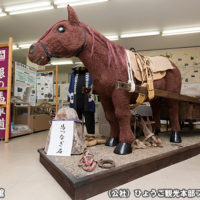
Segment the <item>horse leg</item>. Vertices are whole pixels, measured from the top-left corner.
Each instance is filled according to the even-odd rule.
[[[105,114],[105,116],[110,125],[110,137],[107,141],[105,145],[108,146],[116,146],[119,142],[119,126],[116,118],[114,109],[113,105],[111,101],[101,99],[101,101]]]
[[[155,135],[159,135],[158,134],[160,131],[160,126],[161,128],[160,121],[160,115],[161,103],[161,99],[159,98],[155,98],[157,99],[152,100],[150,103],[152,110],[153,121],[156,123],[152,124],[153,129],[152,131]]]
[[[176,100],[169,99],[167,100],[168,106],[168,110],[170,122],[171,127],[171,131],[170,142],[177,143],[181,143],[182,141],[179,131],[180,131],[179,116],[179,102]]]
[[[130,102],[130,94],[124,91],[120,90],[114,90],[112,95],[112,99],[115,110],[115,115],[118,121],[120,132],[120,142],[116,147],[114,151],[114,153],[122,155],[128,154],[132,152],[132,148],[131,145],[135,138],[135,137],[132,132],[130,124],[131,116],[129,104]]]

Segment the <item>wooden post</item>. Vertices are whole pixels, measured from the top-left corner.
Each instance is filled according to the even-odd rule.
[[[10,105],[11,95],[11,86],[12,70],[12,53],[13,39],[11,36],[9,39],[9,52],[8,69],[8,75],[7,92],[7,98],[6,115],[6,119],[5,136],[5,142],[7,143],[9,140],[10,122],[10,111],[11,103]]]
[[[30,125],[31,121],[31,117],[30,119],[31,113],[31,107],[29,103],[28,106],[28,116],[27,120],[28,124],[27,122],[29,129],[31,125],[31,123]]]
[[[58,65],[56,65],[56,115],[58,111]]]

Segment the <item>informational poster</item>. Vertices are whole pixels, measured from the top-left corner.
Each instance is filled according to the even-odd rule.
[[[72,145],[73,141],[74,123],[73,121],[52,121],[51,134],[50,141],[48,149],[47,155],[60,156],[71,156]]]
[[[200,83],[192,83],[190,84],[182,84],[181,90],[181,94],[194,97],[200,98]]]
[[[7,87],[8,77],[8,60],[9,48],[7,47],[1,47],[0,50],[0,87]],[[0,138],[4,138],[5,137],[6,119],[6,109],[5,107],[1,107],[0,110]],[[1,104],[6,103],[7,99],[7,91],[5,90],[1,90],[0,93],[0,100]]]
[[[41,72],[37,73],[37,99],[53,99],[53,84],[54,72],[52,71],[48,72]]]
[[[15,62],[15,83],[14,96],[17,96],[21,98],[24,102],[28,102],[29,103],[33,106],[35,106],[36,102],[36,77],[37,71],[36,69],[20,63],[19,62]]]

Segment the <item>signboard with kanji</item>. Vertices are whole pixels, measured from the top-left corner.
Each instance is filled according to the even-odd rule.
[[[9,51],[9,47],[0,47],[0,88],[5,88],[9,85],[7,85],[8,81],[8,65]],[[0,138],[4,138],[5,137],[6,121],[6,107],[2,107],[1,105],[0,110]],[[7,100],[7,91],[6,89],[4,90],[0,90],[0,104],[3,105]]]
[[[49,145],[47,155],[60,156],[71,156],[72,145],[73,141],[74,126],[74,122],[72,121],[52,121],[52,126],[50,130],[51,132],[50,142]]]

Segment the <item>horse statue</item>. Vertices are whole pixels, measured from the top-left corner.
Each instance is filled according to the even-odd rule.
[[[50,61],[52,57],[60,58],[63,57],[67,58],[75,56],[79,58],[87,68],[91,75],[93,80],[93,88],[99,96],[105,113],[105,116],[110,125],[110,136],[106,144],[108,146],[115,146],[114,153],[122,155],[128,154],[132,152],[132,148],[131,145],[135,139],[135,137],[131,129],[130,122],[131,119],[130,104],[135,102],[138,94],[134,92],[132,93],[122,90],[116,89],[115,84],[117,81],[128,82],[127,61],[127,57],[125,48],[109,40],[92,28],[79,21],[79,20],[73,8],[68,5],[67,7],[68,13],[68,20],[63,20],[56,23],[43,34],[36,43],[32,44],[29,50],[29,60],[39,65],[45,65]],[[166,76],[159,80],[153,81],[154,88],[173,92],[180,93],[181,85],[181,76],[177,67],[172,63],[174,70],[166,70]],[[180,129],[178,117],[178,101],[167,99],[171,128],[171,133],[170,142],[181,142],[181,138],[179,132]],[[160,129],[160,99],[156,97],[150,101],[152,107],[154,124],[153,127],[153,132],[158,133]]]

